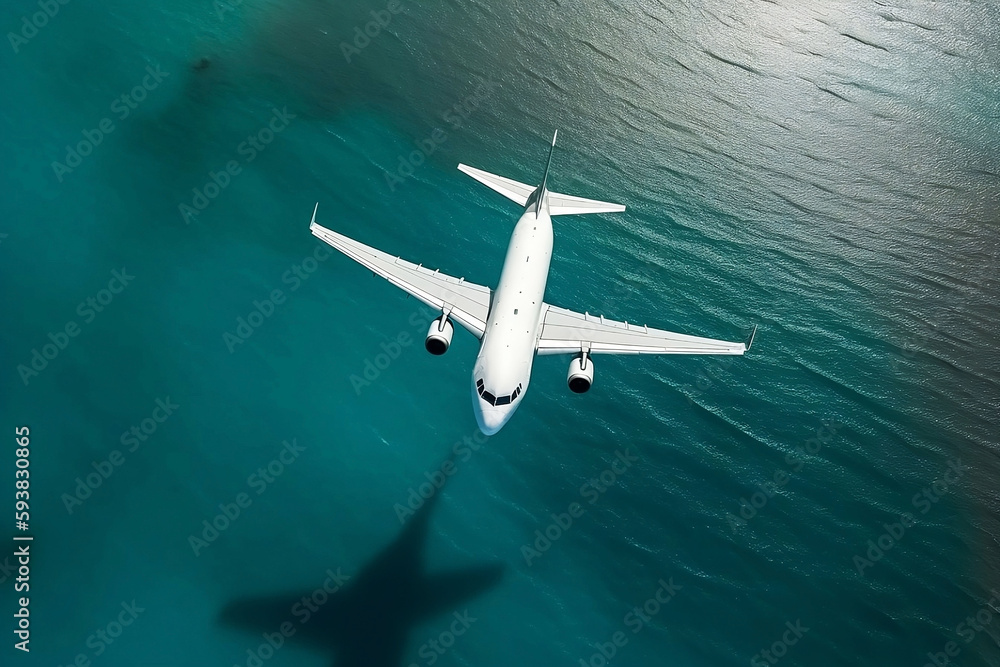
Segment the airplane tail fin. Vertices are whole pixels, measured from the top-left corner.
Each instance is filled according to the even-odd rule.
[[[458,169],[490,188],[522,206],[527,206],[529,201],[536,202],[538,198],[537,193],[541,193],[550,215],[562,215],[619,212],[624,211],[626,207],[620,204],[605,202],[547,191],[547,178],[558,133],[556,129],[552,142],[541,184],[536,187],[461,164],[458,165]],[[535,207],[536,217],[540,207]]]
[[[541,183],[539,187],[539,191],[544,194],[547,192],[546,184],[552,157],[555,148],[558,130],[555,130],[550,149],[545,169]]]

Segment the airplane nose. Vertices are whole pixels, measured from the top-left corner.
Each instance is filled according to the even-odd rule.
[[[480,390],[482,379],[473,383],[471,390],[474,413],[480,430],[487,435],[494,435],[505,425],[512,415],[514,406],[510,404],[509,400],[498,405],[494,405],[483,397]],[[488,397],[493,398],[489,392],[484,392]],[[479,376],[478,372],[474,377]]]
[[[500,430],[506,421],[505,416],[502,411],[496,409],[491,406],[482,406],[480,403],[475,411],[480,430],[486,435],[494,435]]]

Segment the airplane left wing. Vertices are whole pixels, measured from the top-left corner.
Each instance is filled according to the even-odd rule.
[[[318,238],[432,308],[448,313],[450,317],[479,338],[484,335],[491,299],[491,291],[488,287],[468,282],[463,278],[456,278],[388,254],[318,225],[315,220],[316,212],[315,208],[309,230]]]
[[[609,320],[603,317],[573,311],[544,304],[541,329],[537,345],[537,354],[557,354],[578,353],[585,350],[592,354],[695,354],[742,355],[750,348],[756,330],[756,326],[746,343],[736,343],[681,334],[634,324]]]

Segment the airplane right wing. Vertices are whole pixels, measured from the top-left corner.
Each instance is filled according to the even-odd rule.
[[[743,355],[752,343],[756,326],[745,344],[692,336],[608,319],[586,313],[580,313],[543,303],[542,325],[536,348],[538,354],[572,354],[586,350],[591,354],[690,354]]]

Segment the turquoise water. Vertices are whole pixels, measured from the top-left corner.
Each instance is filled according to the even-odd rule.
[[[994,3],[698,3],[498,6],[474,2],[387,5],[244,1],[240,3],[67,3],[24,43],[1,47],[3,188],[0,259],[6,309],[0,339],[3,424],[31,427],[31,655],[4,646],[12,664],[67,665],[82,655],[96,665],[248,665],[268,629],[223,622],[222,610],[247,598],[314,590],[340,568],[347,616],[372,620],[344,635],[306,643],[306,623],[264,665],[330,665],[338,646],[403,646],[392,658],[373,650],[368,665],[570,665],[642,665],[799,664],[1000,665],[998,473],[998,279],[1000,11]],[[341,256],[325,256],[307,227],[316,200],[320,223],[370,244],[479,283],[495,284],[517,209],[454,169],[458,161],[528,182],[539,179],[551,130],[561,130],[550,181],[557,191],[628,204],[624,215],[558,218],[548,302],[714,338],[738,339],[759,323],[754,350],[745,358],[598,358],[594,389],[580,397],[565,389],[566,358],[539,357],[524,405],[498,436],[477,436],[468,391],[476,340],[460,330],[448,355],[435,359],[420,349],[427,318],[416,302]],[[423,581],[417,557],[430,574],[481,567],[502,577],[466,589],[437,578],[416,598],[431,610],[394,626],[408,608],[385,583]],[[452,473],[434,505],[415,518],[402,509],[450,461]],[[0,9],[3,32],[18,32],[39,6],[18,1]],[[374,12],[389,23],[357,52],[343,50]],[[244,341],[236,328],[277,289],[280,298]],[[429,155],[406,176],[399,164],[421,144]],[[219,505],[238,516],[208,542]],[[101,140],[79,163],[66,152],[89,137]],[[98,468],[111,473],[95,489],[75,488]],[[5,609],[16,609],[11,578],[2,583]],[[428,522],[423,538],[405,538],[414,520]],[[384,366],[368,385],[359,384],[368,363]],[[466,610],[476,621],[443,638]],[[13,480],[12,441],[2,474]]]

